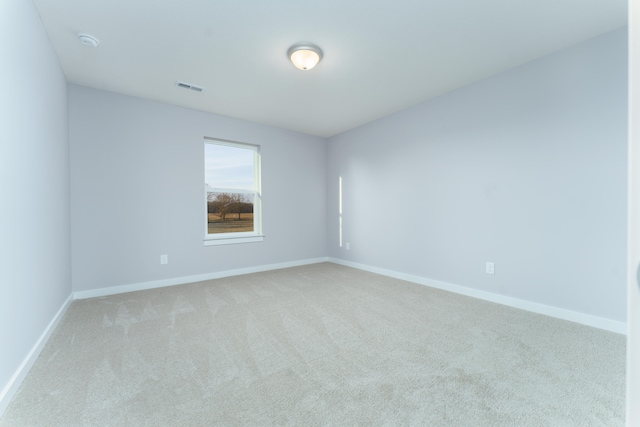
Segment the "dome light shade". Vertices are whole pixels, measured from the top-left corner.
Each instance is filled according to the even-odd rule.
[[[309,43],[299,43],[292,46],[289,49],[287,53],[292,63],[300,70],[309,70],[315,67],[322,58],[323,54],[321,48]]]

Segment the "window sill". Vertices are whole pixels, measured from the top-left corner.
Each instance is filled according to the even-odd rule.
[[[204,238],[204,246],[212,246],[232,244],[252,243],[256,242],[260,242],[264,240],[265,235],[251,235],[253,236],[239,237],[217,238]]]

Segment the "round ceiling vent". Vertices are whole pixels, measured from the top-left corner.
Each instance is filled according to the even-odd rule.
[[[100,42],[96,37],[87,34],[81,33],[77,35],[82,44],[92,47],[97,47]]]

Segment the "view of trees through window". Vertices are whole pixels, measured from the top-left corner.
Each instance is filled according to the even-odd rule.
[[[218,192],[207,192],[207,199],[208,229],[209,234],[217,233],[240,232],[250,232],[254,231],[253,210],[254,205],[251,194]]]

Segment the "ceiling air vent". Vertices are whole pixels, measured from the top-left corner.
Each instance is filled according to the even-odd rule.
[[[198,86],[183,82],[179,81],[177,81],[176,84],[178,87],[191,90],[198,92],[203,92],[204,88]]]

